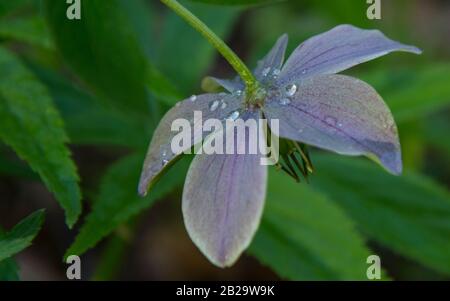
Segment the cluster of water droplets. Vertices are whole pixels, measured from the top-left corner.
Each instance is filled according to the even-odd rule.
[[[277,79],[281,71],[282,70],[275,68],[276,69],[272,69],[271,67],[266,67],[266,68],[262,70],[262,76],[265,78],[269,78],[270,76],[270,79]]]

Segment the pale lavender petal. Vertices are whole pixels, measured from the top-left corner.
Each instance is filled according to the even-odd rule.
[[[214,77],[209,77],[209,78],[228,91],[232,93],[241,90],[242,92],[245,88],[245,87],[244,83],[239,79],[241,78],[237,77],[231,80],[227,79],[222,79]]]
[[[267,166],[260,165],[260,155],[242,154],[218,154],[208,155],[202,154],[195,157],[188,172],[183,192],[182,209],[186,228],[192,240],[206,257],[214,264],[220,267],[226,267],[232,265],[249,245],[259,225],[264,205],[267,177]],[[239,141],[239,146],[235,144],[238,149],[245,141]]]
[[[387,54],[394,51],[405,51],[420,54],[421,50],[413,46],[405,45],[387,38],[384,34],[377,30],[365,30],[349,25],[339,25],[331,30],[311,38],[300,45],[287,60],[279,76],[278,80],[280,84],[285,84],[305,78],[321,74],[334,74],[356,65],[376,58]]]
[[[269,77],[267,76],[273,75],[274,71],[279,72],[284,61],[285,53],[288,42],[288,34],[283,34],[277,41],[273,47],[269,52],[263,59],[259,61],[254,73],[257,79],[263,81]]]
[[[266,116],[270,119],[279,119],[280,136],[346,155],[367,155],[378,160],[386,169],[395,174],[401,173],[402,165],[400,146],[396,124],[390,111],[382,99],[372,87],[357,79],[342,75],[321,75],[306,80],[302,80],[295,84],[295,89],[291,84],[278,91],[272,92],[265,106]]]
[[[179,155],[172,152],[171,145],[172,140],[179,132],[171,130],[173,120],[182,118],[190,122],[192,130],[191,140],[181,152],[190,148],[201,141],[208,133],[203,133],[202,128],[202,124],[206,119],[213,118],[223,120],[233,112],[239,109],[241,105],[241,100],[234,95],[223,93],[205,94],[191,97],[180,102],[168,111],[159,124],[153,135],[144,163],[139,184],[138,191],[140,195],[145,196],[150,185],[157,175],[174,159]],[[194,111],[200,111],[202,114],[202,120],[194,120]]]

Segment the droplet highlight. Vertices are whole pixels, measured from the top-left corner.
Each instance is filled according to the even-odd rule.
[[[192,95],[189,99],[191,102],[195,102],[197,100],[197,96],[196,95]]]
[[[283,105],[287,105],[291,103],[291,100],[288,98],[283,98],[280,100],[280,104]]]
[[[238,111],[235,111],[233,112],[229,115],[227,119],[235,121],[236,120],[239,118],[240,114]]]
[[[297,86],[295,84],[291,84],[287,86],[285,90],[286,90],[286,95],[290,97],[294,96],[297,91]]]
[[[215,111],[218,107],[220,103],[218,100],[214,100],[216,101],[211,102],[209,106],[210,111]]]

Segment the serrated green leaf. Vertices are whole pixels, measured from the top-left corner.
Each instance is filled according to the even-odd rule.
[[[81,8],[81,20],[69,20],[66,16],[67,5],[65,1],[44,0],[47,20],[56,44],[65,60],[82,79],[105,99],[130,112],[148,112],[148,97],[146,85],[147,73],[146,56],[140,45],[137,37],[118,0],[95,0],[83,1]]]
[[[81,211],[81,195],[78,185],[78,177],[75,166],[70,157],[70,153],[65,144],[68,140],[59,113],[55,109],[46,89],[34,76],[30,71],[26,69],[16,57],[1,47],[0,50],[0,137],[7,145],[11,146],[20,157],[28,162],[32,169],[38,173],[49,190],[53,192],[66,213],[66,221],[70,228],[76,221]]]
[[[142,198],[138,196],[137,189],[141,168],[144,156],[135,154],[124,158],[112,165],[102,179],[99,193],[95,200],[92,210],[86,218],[85,222],[71,247],[66,251],[66,256],[74,254],[80,255],[97,244],[101,240],[109,234],[115,229],[143,210],[149,208],[154,202],[181,185],[187,170],[187,162],[183,160],[179,162],[172,168],[168,172],[154,187],[149,193],[148,197]]]
[[[367,258],[371,253],[365,246],[363,240],[357,232],[351,220],[345,215],[343,211],[325,196],[313,190],[306,184],[298,184],[280,172],[274,171],[270,173],[267,201],[261,225],[248,252],[276,271],[281,277],[293,280],[344,280],[354,279],[367,280],[366,271],[368,266],[366,262]]]
[[[45,22],[41,16],[31,16],[29,17],[25,17],[9,19],[0,19],[0,37],[17,41],[28,43],[28,44],[41,47],[45,49],[53,49],[53,45],[47,28]]]
[[[162,26],[161,40],[157,55],[156,67],[172,81],[185,93],[191,93],[193,88],[200,89],[200,82],[215,57],[216,51],[204,38],[177,15],[169,11]],[[233,8],[222,8],[220,9],[202,4],[185,4],[198,17],[204,22],[220,37],[225,37],[230,31],[239,14],[240,10]]]
[[[11,231],[4,233],[0,235],[0,261],[10,257],[26,248],[30,245],[32,241],[38,233],[41,227],[44,220],[44,210],[38,210],[27,217],[15,226],[13,228]]]
[[[18,281],[19,277],[18,273],[19,269],[17,264],[15,260],[12,258],[7,258],[0,262],[0,281]]]
[[[450,274],[450,193],[426,177],[411,173],[406,173],[402,176],[397,177],[390,175],[374,164],[363,159],[340,157],[328,155],[313,155],[316,171],[315,176],[311,178],[312,185],[316,188],[330,196],[351,216],[366,235],[383,245],[395,251],[437,271]]]

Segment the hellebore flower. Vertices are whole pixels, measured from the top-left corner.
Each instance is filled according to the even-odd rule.
[[[392,174],[400,174],[402,170],[401,152],[396,124],[389,109],[374,89],[366,83],[354,78],[336,73],[394,51],[403,51],[421,54],[418,48],[401,44],[386,37],[378,30],[364,30],[348,25],[341,25],[309,39],[296,48],[283,66],[284,56],[288,40],[287,34],[282,36],[264,59],[259,62],[254,74],[259,83],[260,89],[250,102],[243,83],[239,78],[233,80],[213,79],[229,93],[205,94],[191,97],[178,103],[164,116],[154,134],[145,161],[139,185],[139,194],[144,195],[157,176],[178,155],[171,152],[171,139],[177,134],[171,131],[171,124],[175,119],[184,118],[194,123],[194,132],[202,133],[201,125],[195,125],[193,111],[202,111],[203,117],[224,120],[228,118],[259,119],[264,115],[268,120],[279,119],[279,136],[344,155],[365,155],[375,159]],[[267,167],[259,164],[260,155],[236,154],[198,154],[194,159],[189,169],[183,191],[182,208],[186,228],[192,240],[212,263],[220,267],[231,266],[248,246],[259,225],[264,205],[267,177]],[[200,142],[207,134],[194,135],[188,148]],[[236,141],[239,145],[247,141]]]

